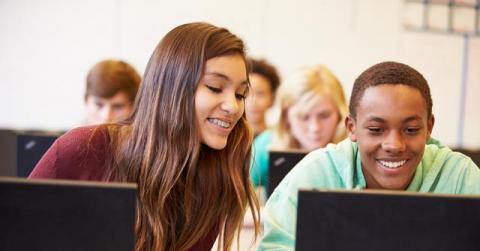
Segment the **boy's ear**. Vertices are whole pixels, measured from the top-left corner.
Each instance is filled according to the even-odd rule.
[[[356,134],[356,122],[354,118],[350,115],[348,115],[345,119],[345,126],[347,130],[348,134],[349,137],[351,141],[356,142],[357,139]]]
[[[428,135],[427,140],[429,139],[433,130],[433,128],[435,121],[434,115],[432,114],[428,120],[427,123]]]

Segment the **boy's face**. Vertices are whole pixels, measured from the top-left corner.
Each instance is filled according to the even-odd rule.
[[[397,84],[383,84],[367,88],[364,93],[356,108],[356,120],[350,117],[346,118],[346,126],[351,140],[358,143],[359,150],[362,162],[362,168],[367,184],[367,188],[405,190],[411,181],[418,165],[422,158],[426,142],[429,138],[434,124],[433,114],[429,119],[425,100],[418,89],[405,85]]]
[[[117,92],[113,97],[109,98],[105,98],[91,95],[87,96],[85,104],[87,113],[87,124],[91,125],[93,124],[112,123],[121,121],[129,117],[133,107],[129,99],[127,94],[124,92]]]

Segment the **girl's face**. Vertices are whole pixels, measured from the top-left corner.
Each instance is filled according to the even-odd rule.
[[[195,108],[197,123],[198,124],[202,143],[214,149],[220,150],[226,146],[228,137],[238,121],[244,113],[244,102],[248,87],[247,73],[244,59],[237,53],[232,55],[220,56],[207,60],[204,74],[198,85],[195,95]]]
[[[289,109],[287,115],[292,135],[299,142],[301,149],[309,151],[326,146],[329,143],[333,141],[336,131],[337,126],[340,120],[340,116],[337,107],[331,98],[327,95],[319,95],[316,102],[312,105],[310,109],[301,110],[300,108],[294,106]]]

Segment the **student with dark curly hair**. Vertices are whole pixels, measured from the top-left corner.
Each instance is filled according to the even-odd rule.
[[[250,78],[251,89],[246,101],[246,115],[249,123],[253,128],[256,136],[267,128],[266,115],[267,110],[273,105],[276,91],[280,83],[280,78],[276,69],[274,66],[265,60],[262,60],[250,58],[248,61],[250,67],[249,80]]]

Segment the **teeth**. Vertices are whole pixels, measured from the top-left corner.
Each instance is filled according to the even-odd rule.
[[[230,123],[223,121],[219,119],[215,119],[209,118],[208,121],[214,124],[224,128],[228,128],[230,127]]]
[[[391,169],[395,169],[398,168],[403,165],[406,161],[406,160],[399,161],[397,162],[393,162],[381,160],[378,161],[384,166]]]

